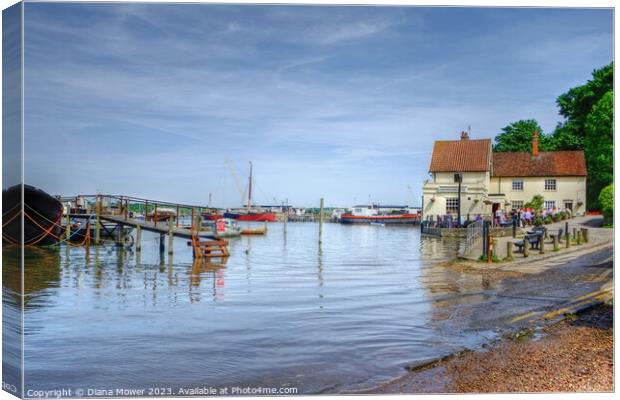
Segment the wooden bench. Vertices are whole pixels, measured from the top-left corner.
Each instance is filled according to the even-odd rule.
[[[527,234],[529,235],[525,235],[523,240],[521,240],[513,242],[516,247],[518,248],[517,252],[523,252],[523,248],[526,244],[526,242],[529,243],[531,249],[538,249],[542,238],[542,234]]]

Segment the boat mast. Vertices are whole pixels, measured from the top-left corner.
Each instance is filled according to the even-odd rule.
[[[248,211],[249,211],[251,207],[252,189],[252,162],[250,161],[249,163],[250,167],[249,182],[248,201],[248,206],[247,204]]]

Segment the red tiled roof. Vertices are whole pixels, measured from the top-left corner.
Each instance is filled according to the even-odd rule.
[[[493,168],[492,172],[493,176],[502,177],[554,176],[586,176],[587,172],[584,153],[583,151],[554,151],[552,152],[540,152],[538,157],[533,157],[531,153],[527,152],[499,152],[493,153]]]
[[[478,140],[464,139],[466,140],[446,141],[436,141],[434,145],[429,172],[468,172],[489,171],[491,148],[491,139],[476,139]]]

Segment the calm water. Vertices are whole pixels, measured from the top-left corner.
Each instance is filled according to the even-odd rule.
[[[451,320],[449,302],[436,301],[439,297],[459,292],[463,286],[480,285],[437,265],[440,260],[454,257],[458,243],[420,237],[419,228],[324,225],[324,245],[318,246],[318,225],[309,223],[289,223],[285,232],[281,223],[273,223],[267,235],[230,239],[231,257],[225,262],[192,262],[191,249],[183,239],[176,239],[173,261],[158,254],[158,236],[144,233],[142,255],[108,245],[97,248],[29,249],[26,254],[25,343],[26,389],[150,387],[241,386],[293,386],[306,393],[337,392],[370,387],[404,373],[403,366],[470,346],[484,339],[483,333],[461,331]],[[14,253],[5,248],[5,330],[20,318],[11,291],[19,287]],[[8,342],[5,367],[19,363],[17,349]]]

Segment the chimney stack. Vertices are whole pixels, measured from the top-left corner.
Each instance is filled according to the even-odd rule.
[[[534,131],[532,142],[532,156],[537,157],[539,154],[539,141],[538,132],[536,131]]]
[[[469,139],[469,136],[467,132],[466,131],[462,131],[461,134],[461,140],[465,140]]]

